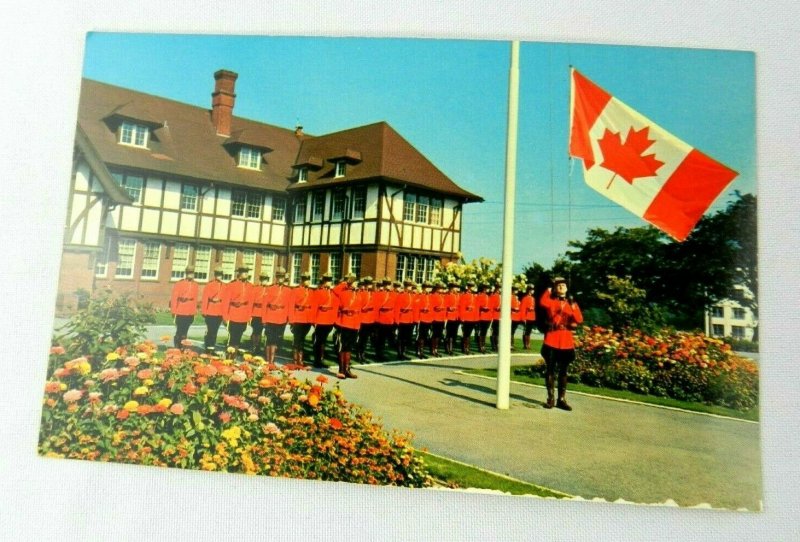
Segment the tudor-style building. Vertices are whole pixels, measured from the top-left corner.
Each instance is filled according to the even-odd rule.
[[[430,276],[434,264],[452,261],[460,250],[462,204],[483,199],[460,188],[384,122],[315,137],[303,134],[302,129],[286,129],[234,116],[236,73],[218,70],[210,110],[86,79],[82,83],[57,309],[67,313],[76,306],[75,291],[107,287],[132,292],[162,308],[168,300],[172,282],[181,279],[186,265],[194,264],[197,281],[206,282],[215,267],[221,267],[227,281],[240,264],[270,275],[277,265],[286,267],[293,282],[307,269],[315,278],[328,269],[337,277],[349,272],[421,280]]]

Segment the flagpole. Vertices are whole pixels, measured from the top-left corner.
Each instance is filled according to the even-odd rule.
[[[502,262],[501,311],[499,331],[497,382],[497,397],[496,408],[501,409],[509,409],[510,398],[511,340],[511,293],[513,274],[513,247],[516,167],[519,82],[519,40],[511,42],[511,53],[509,77],[507,144],[504,209]]]

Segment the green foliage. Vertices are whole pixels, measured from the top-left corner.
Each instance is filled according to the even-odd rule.
[[[616,329],[623,329],[629,327],[650,331],[663,327],[664,323],[664,316],[660,308],[651,304],[647,300],[647,294],[645,290],[634,285],[629,275],[621,278],[611,274],[607,278],[607,289],[596,294],[599,301],[603,306],[610,321],[610,326]]]
[[[72,357],[85,356],[95,363],[109,351],[117,348],[136,343],[145,335],[147,325],[154,322],[154,310],[150,304],[143,304],[135,301],[130,294],[113,295],[109,290],[102,290],[86,300],[84,306],[71,317],[68,322],[57,330],[61,333],[54,338],[54,342],[64,347],[66,354]]]
[[[733,350],[741,352],[759,352],[759,345],[758,341],[752,341],[741,339],[736,339],[729,337],[722,338],[726,343],[730,345]]]
[[[459,262],[451,262],[443,267],[437,265],[434,271],[433,281],[441,281],[446,284],[451,281],[458,282],[463,289],[466,285],[470,279],[478,284],[484,283],[493,285],[501,283],[502,277],[502,264],[492,259],[486,258],[481,258],[468,263],[463,261]],[[512,284],[521,290],[525,288],[526,282],[525,274],[520,274],[513,277]]]
[[[54,352],[57,368],[46,384],[38,453],[44,456],[287,477],[413,487],[424,487],[431,483],[422,460],[416,457],[408,435],[384,431],[368,411],[346,401],[339,387],[326,388],[327,377],[320,375],[314,383],[296,378],[292,367],[267,365],[262,358],[247,356],[240,362],[199,355],[191,350],[168,349],[162,356],[154,344],[147,342],[130,349],[120,348],[105,355],[99,367],[93,370],[83,357],[65,362],[65,355]]]

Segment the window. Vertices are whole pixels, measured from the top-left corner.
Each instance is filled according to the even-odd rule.
[[[125,121],[120,125],[119,142],[126,145],[146,148],[149,137],[149,129],[145,126]]]
[[[261,213],[263,202],[263,195],[261,194],[242,191],[233,191],[231,198],[231,215],[234,216],[259,219],[261,217]]]
[[[273,252],[262,252],[261,258],[260,273],[263,275],[269,276],[270,278],[274,277],[275,260],[276,254]]]
[[[396,279],[401,281],[408,279],[413,280],[418,283],[428,280],[432,280],[436,265],[440,261],[436,257],[399,254],[397,262]]]
[[[134,261],[136,245],[136,241],[129,239],[121,239],[118,241],[117,260],[117,265],[115,273],[115,278],[133,278],[133,273]]]
[[[246,211],[246,217],[248,218],[261,219],[261,214],[263,202],[263,196],[260,194],[251,193],[247,194]]]
[[[416,198],[414,194],[410,194],[406,193],[404,196],[403,219],[405,221],[413,221],[415,216],[415,206]]]
[[[334,281],[338,281],[342,275],[342,257],[341,253],[331,253],[330,258],[329,269]]]
[[[736,339],[740,339],[740,340],[745,338],[745,329],[743,326],[739,326],[733,325],[731,331],[732,337]]]
[[[442,221],[443,199],[433,198],[431,199],[430,216],[430,225],[441,226]]]
[[[325,204],[325,192],[320,191],[313,193],[312,200],[313,214],[312,221],[321,221],[323,220]]]
[[[295,200],[294,206],[295,210],[294,217],[294,223],[300,223],[304,222],[305,218],[306,208],[306,198],[304,194],[300,199]]]
[[[172,253],[172,257],[171,280],[179,280],[183,278],[185,274],[185,269],[189,263],[189,245],[187,244],[179,243],[174,246]]]
[[[196,248],[195,253],[195,261],[194,265],[195,269],[195,280],[204,282],[208,280],[210,271],[211,259],[212,250],[210,246],[201,246]]]
[[[357,188],[352,190],[353,206],[352,213],[352,217],[356,219],[363,219],[365,215],[366,205],[366,198],[367,192],[366,188]]]
[[[234,275],[236,259],[236,249],[221,249],[222,258],[221,265],[223,275],[222,276],[222,281],[229,281],[233,279]]]
[[[317,254],[311,254],[311,269],[310,273],[311,277],[311,283],[316,285],[319,281],[320,261],[320,254],[316,253]]]
[[[349,268],[349,272],[354,273],[357,277],[361,277],[361,267],[362,253],[351,253],[350,255]]]
[[[121,187],[124,188],[135,204],[141,202],[141,196],[144,182],[143,177],[139,176],[129,175],[117,173],[114,173],[113,176]]]
[[[301,183],[307,182],[308,178],[308,169],[304,167],[298,169],[298,182]]]
[[[242,147],[239,152],[239,167],[258,170],[261,166],[261,152],[256,149],[249,147]]]
[[[344,192],[340,191],[336,191],[333,196],[332,213],[332,219],[334,220],[343,218],[346,198]]]
[[[302,253],[296,253],[292,255],[292,281],[295,285],[300,282],[300,276],[302,272],[301,266],[302,264]]]
[[[407,262],[407,257],[404,255],[398,255],[397,263],[395,280],[401,281],[404,280],[406,270]]]
[[[286,198],[273,197],[272,204],[272,220],[282,222],[285,218]]]
[[[247,193],[240,191],[233,191],[231,198],[231,216],[244,216],[246,200],[247,200]]]
[[[184,184],[181,189],[181,210],[197,211],[197,204],[199,191],[197,186]]]
[[[338,161],[337,163],[336,161],[335,172],[335,178],[337,178],[344,177],[346,172],[346,163],[343,161]]]
[[[143,255],[142,266],[140,275],[142,279],[158,279],[158,273],[161,248],[161,244],[158,242],[143,242]]]
[[[720,324],[713,324],[712,327],[712,336],[719,337],[725,336],[724,335],[724,325]]]
[[[713,306],[712,309],[712,317],[721,318],[725,317],[724,316],[724,308],[719,306]]]
[[[745,309],[741,308],[733,308],[733,318],[741,320],[745,318]]]
[[[429,197],[420,196],[417,201],[416,222],[426,224],[428,220]]]
[[[253,277],[257,276],[256,275],[255,263],[256,259],[256,251],[251,249],[247,249],[242,251],[242,266],[247,267],[251,272]]]
[[[95,276],[100,277],[105,277],[107,273],[109,255],[110,251],[110,239],[107,239],[101,251],[97,255],[95,265]]]

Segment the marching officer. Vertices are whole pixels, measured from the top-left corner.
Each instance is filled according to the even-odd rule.
[[[314,293],[313,299],[315,308],[313,341],[314,367],[324,367],[325,348],[327,339],[337,319],[339,306],[339,298],[331,287],[332,276],[326,272],[321,279],[320,287]],[[348,288],[347,285],[342,288]]]
[[[554,396],[555,374],[558,373],[558,399],[554,406],[561,409],[569,411],[573,409],[565,400],[568,366],[575,358],[575,347],[573,332],[583,321],[582,313],[576,302],[567,296],[568,287],[565,279],[561,277],[556,277],[553,282],[553,287],[546,290],[540,298],[540,304],[547,313],[548,329],[545,335],[541,352],[546,364],[546,373],[547,401],[544,408],[552,408],[554,404]]]
[[[336,325],[339,332],[338,369],[337,378],[341,379],[358,377],[351,372],[350,366],[352,349],[358,336],[361,323],[361,311],[363,307],[363,298],[355,287],[356,281],[346,281],[344,287],[339,289]]]
[[[376,340],[376,333],[378,324],[376,323],[378,314],[377,303],[378,296],[373,290],[373,281],[372,277],[366,276],[360,282],[361,287],[359,294],[361,301],[361,320],[356,349],[357,359],[362,363],[365,359],[365,352],[368,341],[372,340],[374,347]]]
[[[269,277],[264,270],[259,276],[259,283],[252,286],[251,291],[252,295],[251,326],[251,334],[250,338],[251,346],[251,353],[254,355],[259,355],[260,351],[261,338],[264,327],[263,320],[263,315],[268,284]]]
[[[511,348],[514,349],[514,337],[516,329],[521,325],[524,325],[525,316],[521,309],[521,303],[519,297],[519,291],[517,287],[513,285],[511,295]]]
[[[385,361],[386,357],[384,348],[389,337],[393,332],[395,323],[395,303],[397,294],[392,287],[392,280],[386,276],[381,283],[381,289],[375,293],[375,298],[374,303],[377,310],[377,332],[375,348],[376,352],[376,359],[379,361]]]
[[[434,357],[440,357],[439,349],[439,345],[442,338],[445,324],[447,316],[445,302],[445,295],[447,291],[447,287],[444,283],[440,282],[436,284],[436,291],[430,295],[431,305],[433,308],[433,321],[431,325],[431,355]]]
[[[310,274],[307,272],[303,272],[300,277],[300,283],[291,292],[288,317],[293,338],[293,364],[303,367],[304,347],[306,337],[314,321],[315,312],[314,297],[314,291],[309,288]]]
[[[223,319],[223,312],[222,304],[225,285],[221,280],[223,274],[222,270],[218,268],[214,270],[214,279],[207,283],[203,289],[201,305],[201,313],[204,318],[206,326],[206,332],[204,338],[204,343],[206,351],[213,351],[215,347],[219,328]]]
[[[487,283],[481,283],[478,288],[478,292],[476,296],[476,303],[478,310],[478,319],[476,337],[480,354],[486,354],[486,340],[493,316],[492,309],[489,305],[489,298],[488,289],[489,287]]]
[[[471,280],[467,282],[467,290],[459,296],[459,318],[461,322],[462,332],[462,353],[466,355],[470,353],[470,340],[472,332],[477,324],[479,317],[477,302],[477,292],[476,283]]]
[[[424,352],[425,344],[428,340],[434,317],[434,312],[431,300],[432,285],[429,281],[424,281],[423,286],[423,291],[415,295],[415,306],[418,324],[417,329],[416,354],[419,359],[428,359]]]
[[[399,359],[404,360],[410,359],[405,354],[406,348],[410,343],[413,336],[414,329],[417,318],[415,307],[414,281],[408,279],[403,282],[404,290],[397,294],[395,302],[395,321],[398,327],[397,346],[397,352]]]
[[[197,310],[198,292],[198,286],[194,279],[194,269],[191,265],[185,268],[185,276],[173,286],[170,303],[170,308],[173,315],[176,328],[176,333],[173,338],[174,348],[181,348],[181,342],[187,338],[189,328],[193,322]]]
[[[499,324],[501,309],[501,285],[497,282],[489,296],[488,304],[491,311],[491,349],[496,352],[498,351],[499,335]]]
[[[228,348],[241,349],[241,339],[251,319],[252,307],[252,291],[253,285],[248,281],[249,275],[249,269],[241,266],[237,270],[237,278],[226,285],[223,298],[223,319],[228,322],[228,329],[229,337]],[[231,359],[234,352],[229,352]]]
[[[455,281],[450,281],[448,285],[449,291],[444,297],[444,303],[446,316],[445,329],[445,348],[446,352],[449,356],[453,356],[455,342],[460,324],[459,314],[460,296],[460,285]]]
[[[530,284],[526,287],[526,291],[520,302],[520,310],[524,322],[524,326],[522,338],[523,346],[524,350],[531,350],[531,345],[530,341],[532,331],[535,326],[535,304],[533,295],[534,289],[534,285]]]
[[[262,319],[264,323],[266,339],[265,356],[268,363],[275,363],[276,354],[282,342],[292,300],[292,289],[285,284],[286,270],[282,267],[278,267],[275,271],[273,284],[267,287],[264,303]]]

